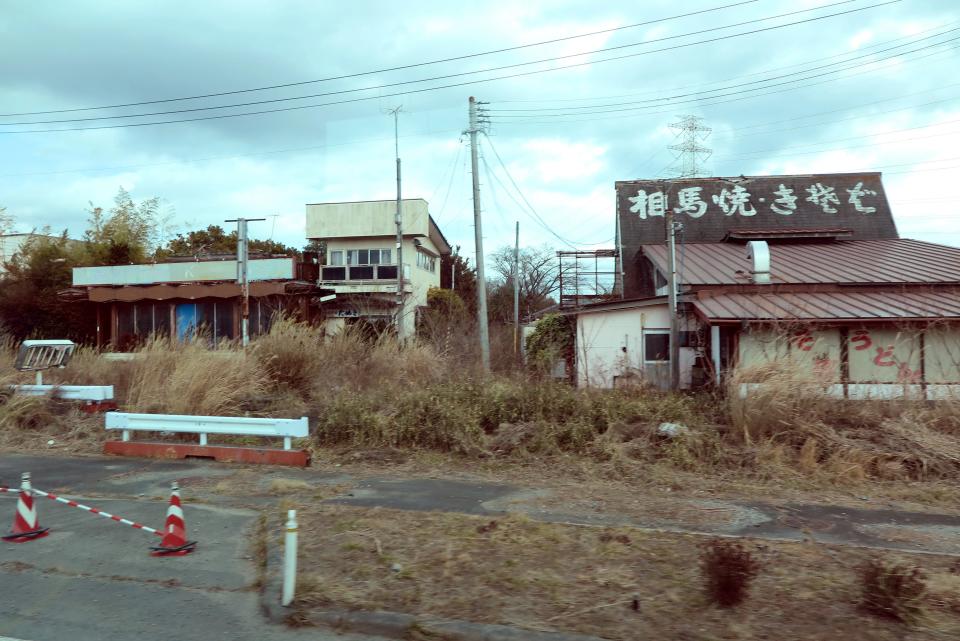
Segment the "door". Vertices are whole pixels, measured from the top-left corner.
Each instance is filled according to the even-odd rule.
[[[176,322],[176,335],[178,339],[182,341],[191,339],[196,330],[197,324],[197,313],[195,303],[178,303],[175,310]]]

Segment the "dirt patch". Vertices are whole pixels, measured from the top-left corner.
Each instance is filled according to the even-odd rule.
[[[860,614],[857,569],[877,552],[804,543],[745,542],[762,567],[748,601],[735,610],[719,610],[707,602],[698,568],[700,547],[705,537],[654,532],[630,528],[600,528],[539,523],[517,515],[493,519],[461,515],[297,504],[301,528],[301,580],[297,597],[301,608],[350,608],[388,610],[518,626],[530,629],[580,632],[618,640],[642,638],[699,639],[819,639],[883,640],[956,638],[960,633],[960,583],[950,571],[954,558],[883,553],[891,561],[922,565],[932,584],[924,619],[912,629]]]

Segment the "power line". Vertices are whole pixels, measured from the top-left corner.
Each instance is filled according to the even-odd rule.
[[[615,61],[760,33],[876,8],[890,4],[898,3],[903,0],[888,0],[881,3],[792,22],[693,42],[590,61],[557,66],[549,68],[443,85],[374,96],[370,96],[320,103],[254,111],[139,123],[51,129],[41,129],[10,131],[0,131],[1,134],[44,133],[141,127],[232,118],[317,108],[420,93],[526,76]],[[547,62],[646,44],[655,40],[628,45],[510,65],[414,81],[317,95],[329,95],[370,90],[379,88],[474,74]],[[762,21],[793,14],[817,10],[851,2],[857,0],[844,0],[836,3],[775,16],[663,38],[658,40],[678,38],[735,26]],[[240,104],[172,111],[162,113],[183,113],[211,109],[220,109],[241,106]],[[144,117],[149,114],[112,116],[111,118]],[[299,97],[260,102],[276,102],[305,99]],[[74,122],[72,119],[61,122]]]
[[[833,63],[783,75],[704,91],[632,102],[595,105],[580,107],[546,107],[539,109],[500,110],[490,109],[495,118],[525,118],[558,117],[603,114],[663,107],[665,101],[707,94],[716,94],[690,100],[673,102],[674,105],[729,96],[791,84],[829,75],[865,66],[861,63],[797,79],[726,93],[715,93],[728,89],[761,83],[790,76],[799,75],[839,64],[846,64],[859,58],[854,58],[840,63]],[[866,63],[873,64],[897,58],[904,55],[934,48],[960,40],[960,35],[944,41],[901,52]],[[931,37],[936,37],[960,30],[957,28]],[[595,111],[572,111],[575,109],[595,109]],[[876,52],[860,57],[869,57],[883,52]],[[566,110],[555,114],[554,110]],[[514,113],[512,112],[538,112],[536,113]]]
[[[812,11],[823,8],[860,0],[842,0],[831,5],[796,11],[758,19],[671,36],[667,36],[657,39],[538,60],[499,66],[480,70],[455,73],[414,80],[403,81],[364,88],[325,92],[296,97],[278,98],[216,106],[204,106],[173,110],[106,116],[96,116],[79,118],[21,121],[2,124],[13,126],[19,126],[43,124],[59,124],[137,118],[198,112],[278,103],[374,90],[466,76],[527,66],[628,48],[710,32]]]
[[[586,118],[570,118],[540,121],[532,120],[515,121],[505,120],[500,117],[494,121],[499,125],[551,125],[582,122],[588,122],[593,123],[606,120],[620,120],[674,112],[673,108],[656,111],[645,111],[641,109],[624,110],[630,113]],[[871,69],[836,77],[760,93],[709,102],[702,102],[698,100],[683,101],[698,103],[697,106],[702,108],[757,98],[764,96],[790,92],[818,85],[845,80],[853,77],[884,70],[891,64],[880,68]],[[938,51],[906,60],[907,64],[927,58],[955,53],[953,49]]]
[[[613,239],[593,243],[585,242],[574,243],[556,233],[553,229],[536,211],[522,192],[506,166],[489,136],[484,132],[484,138],[489,144],[498,162],[517,194],[526,206],[526,208],[540,226],[566,245],[574,249],[578,245],[582,246],[599,245],[606,244],[612,241]],[[497,174],[493,174],[495,179]],[[510,190],[505,190],[508,194]]]
[[[706,9],[607,29],[584,33],[537,42],[422,62],[336,76],[259,87],[170,98],[100,106],[2,114],[0,117],[53,114],[121,108],[209,98],[272,90],[367,76],[469,59],[551,44],[650,25],[723,10],[757,2],[760,0],[744,0],[739,2]],[[856,0],[845,0],[850,3]]]
[[[26,172],[10,174],[0,174],[0,178],[26,177],[78,173],[94,173],[104,171],[117,171],[176,165],[199,162],[206,162],[220,160],[229,160],[256,156],[319,150],[335,147],[349,146],[377,142],[395,140],[392,136],[388,138],[383,137],[360,139],[338,143],[253,152],[248,153],[175,160],[167,162],[92,168],[71,169],[39,172]],[[402,135],[401,139],[452,133],[448,130],[434,130],[424,132]]]
[[[718,157],[718,160],[749,160],[754,156],[787,150],[802,149],[840,142],[862,140],[864,136],[855,136],[851,137],[834,139],[824,143],[813,143],[761,150],[754,150],[723,157]],[[958,123],[960,119],[955,119],[942,122],[869,134],[873,136],[883,136]],[[880,141],[863,145],[850,146],[840,149],[848,149],[868,147],[884,144],[893,144],[943,136],[942,132],[931,136],[915,137],[905,140]],[[793,155],[803,155],[809,153],[817,153],[839,149],[828,149],[824,150],[816,149],[809,152],[802,152]],[[959,132],[944,132],[948,134]]]
[[[747,74],[740,74],[731,77],[683,86],[608,96],[568,98],[563,98],[511,99],[496,101],[500,104],[525,103],[535,103],[580,102],[594,100],[611,100],[653,95],[667,91],[682,91],[687,90],[692,86],[708,86],[770,73],[805,66],[809,64],[842,57],[849,56],[857,52],[843,52],[838,54],[812,59]],[[892,43],[915,38],[920,35],[927,34],[957,24],[959,21],[951,21],[908,35],[879,42],[859,48],[858,51],[864,51],[878,48]]]

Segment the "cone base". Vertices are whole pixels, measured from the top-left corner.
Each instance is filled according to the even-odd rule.
[[[153,546],[149,547],[151,551],[150,556],[183,556],[193,552],[197,544],[197,541],[186,541],[183,545],[175,547]]]
[[[49,533],[49,527],[27,532],[13,533],[0,537],[4,541],[11,543],[23,543],[46,537]]]

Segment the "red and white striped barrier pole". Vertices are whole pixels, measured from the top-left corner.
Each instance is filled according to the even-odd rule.
[[[77,503],[76,501],[66,499],[50,493],[34,488],[31,493],[45,497],[58,502],[90,512],[123,524],[128,525],[134,528],[143,530],[162,537],[164,533],[155,529],[111,514],[96,508]]]

